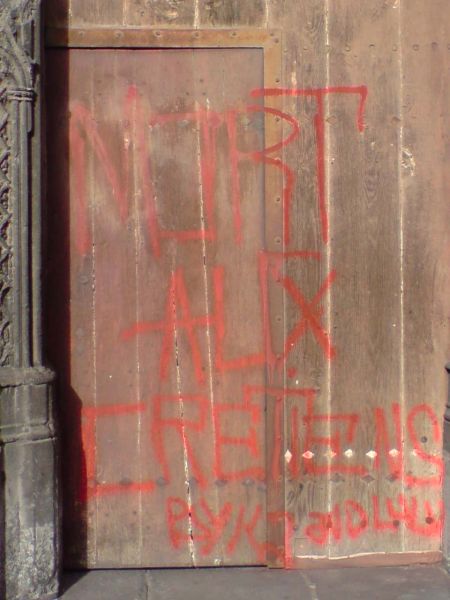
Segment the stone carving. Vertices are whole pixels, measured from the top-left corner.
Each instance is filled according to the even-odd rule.
[[[11,304],[12,270],[11,206],[10,155],[9,136],[9,116],[6,104],[6,88],[0,85],[0,130],[0,366],[11,364],[13,350],[11,336]]]
[[[17,223],[17,228],[13,227],[14,218],[17,213],[22,194],[27,192],[22,183],[28,176],[29,164],[28,157],[23,154],[23,141],[29,135],[31,115],[31,106],[26,114],[19,109],[22,102],[30,103],[34,98],[33,85],[34,58],[33,53],[33,31],[40,0],[10,0],[0,5],[0,367],[14,364],[16,359],[15,354],[15,346],[18,342],[14,335],[13,327],[14,313],[21,309],[13,301],[14,288],[19,284],[16,276],[18,271],[17,267],[21,251],[19,241],[15,239],[22,223]]]
[[[7,20],[16,21],[22,24],[28,21],[33,20],[37,10],[41,2],[40,0],[9,0],[9,2],[5,2],[3,6],[0,6],[0,20],[5,17]]]

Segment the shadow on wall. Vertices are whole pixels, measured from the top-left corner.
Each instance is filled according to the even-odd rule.
[[[43,207],[44,239],[44,341],[47,361],[57,374],[56,394],[61,445],[61,479],[63,510],[62,539],[63,563],[65,567],[85,567],[87,556],[86,502],[87,484],[86,463],[82,444],[81,425],[81,401],[71,386],[70,276],[70,272],[69,153],[69,58],[67,50],[46,48],[44,56],[44,144],[45,152],[44,161],[46,174]],[[68,0],[48,0],[44,5],[45,27],[68,28]],[[81,557],[76,565],[71,562],[71,556]],[[75,581],[72,577],[69,584],[64,585],[63,593]]]

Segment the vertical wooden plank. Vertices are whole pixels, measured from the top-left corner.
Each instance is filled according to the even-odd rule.
[[[265,381],[266,471],[267,493],[266,499],[267,563],[271,566],[284,566],[286,553],[285,542],[286,538],[285,481],[285,445],[284,441],[285,397],[284,389],[285,363],[283,359],[285,330],[284,289],[281,283],[285,265],[283,252],[285,196],[283,192],[284,181],[280,148],[282,144],[284,130],[282,121],[283,98],[265,96],[266,90],[280,84],[282,79],[282,67],[281,63],[282,39],[278,32],[271,32],[271,44],[267,44],[264,60],[264,90],[262,90],[264,103],[264,152],[263,156],[264,174],[264,249],[259,258],[259,270],[265,341],[266,376]]]
[[[70,26],[75,27],[115,26],[120,26],[124,24],[124,8],[125,0],[68,0],[70,3],[69,17]]]
[[[241,154],[260,150],[264,137],[263,115],[261,111],[250,112],[247,108],[250,90],[263,86],[263,50],[230,49],[195,53],[196,97],[223,121],[217,131],[216,150],[217,154],[216,181],[214,196],[216,240],[204,246],[205,270],[209,278],[210,314],[216,314],[216,325],[212,332],[214,363],[211,370],[211,400],[213,415],[215,465],[213,469],[220,510],[227,506],[231,508],[231,518],[220,541],[221,551],[215,560],[221,564],[263,564],[266,559],[266,494],[264,444],[265,433],[264,412],[264,339],[262,326],[256,327],[251,315],[258,318],[257,323],[262,324],[258,269],[260,251],[264,247],[263,168]],[[251,535],[244,533],[248,527]]]
[[[95,428],[96,463],[97,549],[97,566],[130,566],[138,564],[141,550],[141,533],[140,496],[133,491],[133,482],[140,482],[140,446],[142,442],[139,427],[142,412],[139,408],[136,371],[137,357],[136,344],[126,346],[121,339],[121,334],[136,313],[136,274],[133,268],[135,261],[135,221],[131,210],[125,156],[123,97],[128,79],[116,51],[102,50],[88,53],[81,50],[72,52],[73,71],[84,79],[87,72],[92,72],[91,109],[95,128],[106,151],[101,157],[97,147],[88,148],[92,163],[91,177],[87,182],[87,193],[91,199],[92,253],[94,264],[95,374],[96,421]],[[78,94],[82,89],[82,82],[78,87]]]
[[[412,512],[417,502],[417,513],[411,521],[405,537],[405,549],[409,551],[439,551],[443,514],[441,481],[442,475],[441,448],[442,424],[447,388],[444,366],[449,357],[448,316],[450,312],[449,293],[449,251],[450,229],[448,202],[448,172],[449,150],[446,140],[449,124],[448,97],[449,41],[450,35],[448,3],[439,1],[431,5],[412,0],[399,2],[401,45],[401,69],[400,95],[402,103],[400,156],[402,224],[403,228],[404,356],[406,415],[405,471],[407,478],[406,506]]]
[[[284,436],[283,461],[285,465],[285,546],[285,562],[287,566],[299,566],[303,557],[320,557],[326,555],[327,547],[315,543],[308,531],[312,513],[325,513],[328,509],[328,476],[320,470],[324,460],[315,444],[306,445],[307,436],[305,426],[308,398],[314,403],[314,409],[319,414],[329,414],[329,368],[323,350],[309,328],[295,335],[305,316],[298,300],[298,292],[309,302],[313,301],[329,274],[326,252],[321,236],[317,178],[317,147],[314,124],[317,107],[314,97],[302,95],[304,91],[324,87],[326,79],[326,56],[323,50],[326,44],[324,21],[324,1],[310,0],[299,3],[271,2],[269,6],[270,27],[283,29],[283,77],[278,86],[289,91],[283,100],[283,111],[295,119],[300,129],[299,135],[283,148],[282,159],[291,172],[285,172],[284,186],[293,185],[289,218],[285,221],[283,272],[285,315],[285,339],[283,343],[288,343],[284,372]],[[329,292],[326,288],[316,299],[320,323],[325,330],[329,329],[328,316]],[[283,138],[287,138],[292,131],[292,124],[283,119]],[[292,456],[289,462],[285,462],[284,454],[287,450]],[[269,107],[272,100],[268,96],[266,102]],[[314,453],[314,459],[309,458],[309,452]]]
[[[196,0],[156,0],[149,2],[146,0],[123,0],[125,13],[125,24],[133,26],[140,26],[144,24],[150,27],[160,26],[169,27],[195,27],[195,10]]]
[[[251,2],[243,2],[239,0],[196,0],[197,9],[201,26],[226,27],[235,27],[249,26],[256,27],[267,26],[269,5],[268,0],[255,0]]]
[[[332,293],[332,326],[337,355],[332,367],[331,392],[331,414],[330,431],[340,436],[341,446],[331,460],[331,469],[341,464],[332,477],[330,507],[332,527],[330,531],[330,558],[347,557],[372,552],[398,552],[403,550],[404,523],[388,514],[388,502],[394,502],[403,491],[403,480],[398,458],[402,450],[403,422],[399,423],[399,437],[396,436],[396,409],[399,421],[403,419],[403,399],[401,383],[401,282],[397,152],[398,154],[399,70],[398,11],[394,4],[371,0],[365,3],[337,1],[328,4],[329,16],[327,25],[330,49],[328,86],[365,85],[368,92],[364,132],[358,130],[359,94],[335,93],[329,95],[327,111],[330,221],[330,255],[337,274]],[[348,432],[353,418],[356,426],[354,437]],[[351,456],[343,454],[348,448],[352,451]]]

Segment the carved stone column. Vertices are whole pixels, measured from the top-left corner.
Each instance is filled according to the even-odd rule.
[[[0,584],[0,597],[9,600],[38,600],[57,597],[59,566],[59,513],[57,452],[52,387],[53,373],[43,366],[41,323],[41,214],[40,47],[41,41],[40,16],[40,0],[3,0],[0,4],[0,441],[2,474],[0,492],[2,524],[2,580]]]

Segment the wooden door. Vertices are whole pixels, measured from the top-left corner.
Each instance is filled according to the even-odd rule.
[[[277,278],[278,261],[266,252],[266,231],[280,225],[275,217],[267,227],[265,172],[265,119],[280,121],[279,116],[264,114],[262,98],[249,95],[264,85],[263,51],[256,48],[183,49],[54,49],[48,51],[47,93],[48,195],[48,324],[51,359],[60,376],[60,393],[64,431],[64,519],[66,562],[69,566],[126,567],[263,564],[283,557],[284,550],[267,541],[266,410],[266,377],[275,385],[274,364],[265,341],[282,336],[283,320],[279,292],[268,290],[268,272]],[[277,512],[272,510],[269,526],[277,529]],[[270,465],[281,461],[280,436],[278,450]],[[280,198],[271,199],[280,215]]]
[[[223,265],[225,337],[209,322],[209,346],[216,379],[244,375],[244,370],[223,371],[221,361],[265,351],[266,454],[267,560],[296,567],[364,563],[387,564],[439,559],[444,515],[442,496],[442,422],[447,382],[443,366],[448,358],[448,204],[441,185],[445,90],[441,83],[448,43],[441,13],[416,0],[379,10],[378,0],[251,2],[217,3],[185,2],[174,11],[167,2],[78,1],[69,3],[49,0],[46,39],[51,46],[96,48],[165,46],[242,48],[223,77],[224,93],[249,86],[237,103],[224,104],[225,112],[263,105],[265,110],[264,153],[255,153],[244,118],[233,127],[234,117],[219,116],[221,124],[212,135],[215,142],[214,215],[225,206],[247,203],[249,171],[264,178],[264,197],[252,207],[264,205],[264,247],[258,265],[259,304],[255,302],[254,329],[264,328],[264,349],[227,347],[241,331],[229,328],[230,310],[225,294],[238,295],[230,286],[228,263],[207,263],[208,282],[214,267]],[[101,258],[99,243],[82,282],[76,278],[75,259],[83,263],[74,244],[78,211],[87,218],[79,226],[95,238],[107,221],[132,228],[139,219],[137,247],[145,245],[151,258],[158,238],[162,260],[175,242],[165,234],[150,236],[146,212],[135,218],[127,206],[153,207],[145,201],[157,189],[157,230],[185,226],[166,222],[179,216],[161,197],[161,144],[171,136],[170,123],[153,127],[143,145],[126,130],[126,117],[114,127],[98,118],[75,121],[75,145],[69,153],[69,121],[64,111],[77,88],[76,79],[90,79],[97,107],[118,83],[111,76],[100,90],[90,70],[68,59],[75,51],[52,51],[47,94],[49,101],[49,228],[48,321],[54,339],[51,355],[60,375],[60,398],[66,414],[66,491],[66,555],[73,564],[95,564],[95,548],[109,544],[118,564],[118,543],[111,530],[118,520],[106,503],[132,501],[132,482],[140,482],[139,495],[148,503],[151,494],[160,494],[163,466],[150,456],[159,472],[121,476],[118,450],[106,474],[102,461],[108,452],[102,436],[113,423],[113,414],[92,412],[93,377],[100,384],[100,324],[76,301],[75,292],[95,309],[96,319],[106,312],[94,263]],[[253,521],[240,519],[239,500],[222,535],[220,518],[213,529],[231,562],[235,529],[241,544],[264,544],[264,535],[251,534]],[[247,62],[248,46],[263,47],[267,39],[278,46],[278,72],[267,78],[267,47],[264,51],[264,91],[251,88],[260,83]],[[140,453],[154,405],[147,395],[144,413],[114,415],[117,438],[140,434]],[[162,353],[164,332],[146,331],[127,341],[122,356]],[[169,70],[145,68],[146,91],[127,104],[153,115],[148,87],[168,85]],[[204,537],[209,518],[187,506],[171,522],[195,529],[194,544]],[[165,499],[155,499],[150,532],[171,545]],[[170,288],[171,268],[157,284],[162,304],[141,316],[160,323]],[[149,373],[160,373],[158,355],[130,369],[140,386]],[[163,428],[165,456],[181,447],[179,431],[174,424]],[[178,242],[179,257],[200,248],[203,240]],[[205,239],[208,261],[224,239],[223,230],[214,241]],[[186,283],[192,314],[206,317],[194,304],[195,283]],[[145,389],[137,401],[136,391],[113,403],[140,406]],[[157,108],[163,114],[184,112],[172,96],[167,107]],[[126,522],[119,535],[124,548],[135,534]],[[118,206],[122,189],[130,190],[122,222]],[[202,170],[192,162],[183,172],[201,179]],[[88,344],[84,327],[75,327],[80,315],[90,323]],[[200,345],[207,328],[200,323],[194,330]],[[139,284],[134,294],[142,299],[142,278],[126,271]],[[208,434],[187,429],[193,444]],[[123,462],[138,464],[129,445]],[[121,495],[105,485],[123,480]],[[207,98],[199,88],[196,99],[205,111]],[[200,148],[211,145],[210,136],[200,133]],[[187,331],[182,328],[178,339],[191,347]],[[259,364],[247,369],[253,386]],[[116,337],[115,360],[124,374]],[[78,484],[82,500],[69,501]],[[239,153],[228,153],[235,137]],[[222,450],[236,451],[238,446],[222,445]],[[193,162],[192,144],[184,140],[186,146]],[[66,243],[72,228],[72,253]],[[110,403],[98,393],[95,403]],[[210,282],[208,304],[215,300]],[[72,213],[63,207],[71,197]],[[83,99],[90,111],[95,100]],[[173,166],[180,158],[172,148]],[[189,130],[179,127],[179,140]],[[96,195],[103,184],[101,205]],[[95,516],[111,513],[110,521]],[[90,563],[83,558],[88,544]],[[209,112],[222,113],[210,103]]]

